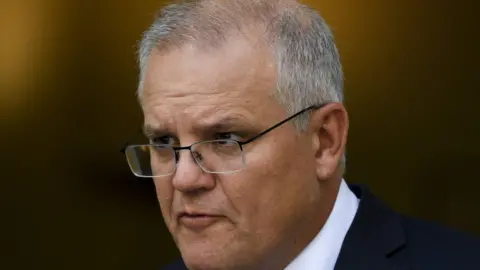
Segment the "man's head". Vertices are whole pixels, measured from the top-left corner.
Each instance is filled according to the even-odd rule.
[[[209,158],[194,151],[177,151],[176,168],[172,174],[154,178],[163,217],[188,267],[192,269],[275,269],[285,267],[321,229],[333,205],[342,173],[342,161],[348,127],[348,117],[341,103],[343,77],[337,51],[330,32],[320,16],[310,9],[293,1],[194,1],[167,6],[145,34],[139,51],[140,73],[139,97],[152,143],[186,146],[202,141],[226,139],[244,142],[292,114],[312,105],[329,103],[319,109],[309,111],[278,127],[256,140],[240,147],[244,168],[228,173],[212,173],[199,166],[199,160]],[[159,166],[152,157],[152,169]],[[215,160],[223,164],[227,160]]]

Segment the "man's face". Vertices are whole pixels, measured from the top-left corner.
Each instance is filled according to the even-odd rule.
[[[163,217],[187,265],[192,269],[238,269],[265,266],[265,261],[288,253],[287,249],[297,241],[310,218],[316,214],[320,193],[316,179],[314,155],[311,136],[296,131],[292,123],[287,123],[242,148],[246,165],[244,170],[228,174],[212,174],[202,171],[188,151],[180,151],[178,165],[174,174],[154,179]],[[245,39],[232,39],[224,47],[207,52],[188,45],[164,52],[154,50],[147,68],[142,103],[145,119],[145,124],[155,129],[155,141],[181,146],[187,146],[198,141],[218,139],[246,140],[289,116],[273,97],[276,79],[275,65],[267,50],[254,46]],[[195,213],[199,215],[186,216],[181,213]]]

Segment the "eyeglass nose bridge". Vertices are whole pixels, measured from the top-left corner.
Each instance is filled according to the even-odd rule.
[[[202,141],[196,142],[189,146],[177,147],[173,147],[175,159],[175,166],[172,173],[176,171],[179,163],[180,157],[179,152],[182,150],[189,150],[191,155],[195,162],[200,168],[203,172],[211,174],[225,174],[232,173],[240,171],[244,169],[246,164],[244,158],[242,151],[243,151],[242,143],[232,140],[213,140],[209,141]],[[238,146],[239,152],[234,152],[238,154],[233,154],[238,158],[235,158],[236,161],[231,162],[230,165],[221,165],[222,168],[218,170],[211,168],[204,163],[204,158],[207,158],[208,154],[196,150],[197,146],[203,145],[214,142],[218,142],[229,143]],[[220,161],[225,163],[225,160]],[[220,153],[222,152],[220,149]]]
[[[202,156],[201,152],[195,151],[195,146],[199,143],[195,143],[193,144],[189,146],[177,147],[172,150],[174,150],[175,160],[175,170],[177,169],[180,159],[180,151],[184,150],[188,150],[189,151],[191,156],[195,162],[197,166],[205,172],[209,172],[203,168],[200,163]]]

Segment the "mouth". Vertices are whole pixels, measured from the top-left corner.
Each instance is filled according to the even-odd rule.
[[[223,218],[221,217],[223,216],[204,213],[190,213],[184,212],[178,215],[178,217],[179,223],[185,227],[191,230],[198,231],[203,230],[209,227],[218,222]]]

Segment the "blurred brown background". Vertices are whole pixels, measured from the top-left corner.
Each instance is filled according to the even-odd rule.
[[[163,1],[63,0],[0,0],[0,73],[1,171],[0,192],[2,245],[0,269],[156,269],[178,254],[164,226],[151,182],[133,178],[119,149],[141,124],[142,117],[135,95],[137,72],[134,52],[136,43]],[[480,162],[479,79],[479,9],[476,1],[361,0],[308,1],[319,9],[334,30],[346,73],[346,102],[351,118],[351,132],[349,138],[347,180],[368,184],[375,193],[400,212],[432,220],[480,235],[480,209],[478,166]]]

